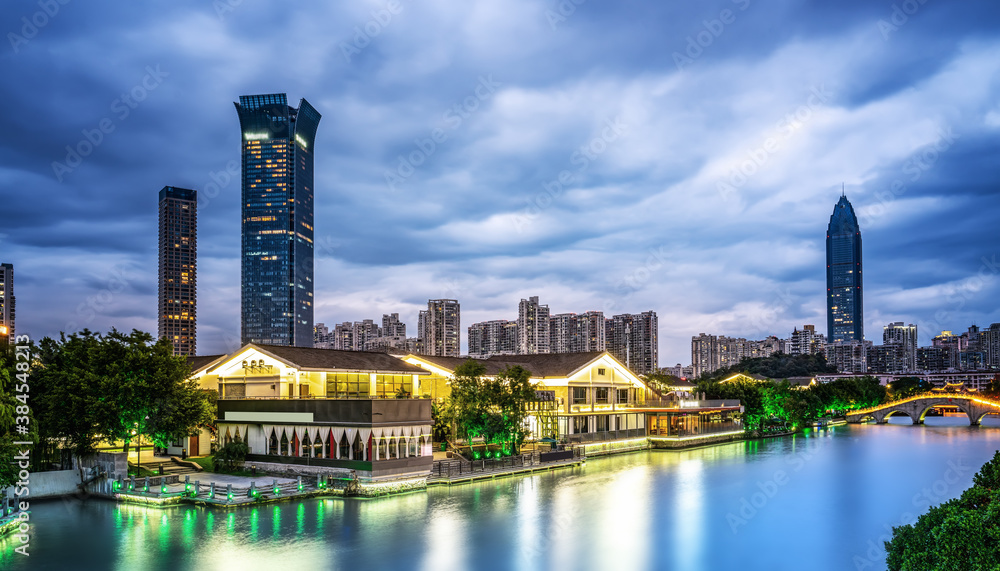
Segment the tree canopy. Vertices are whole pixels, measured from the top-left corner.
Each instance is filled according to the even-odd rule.
[[[184,357],[173,356],[170,341],[163,339],[155,342],[150,334],[136,330],[127,335],[113,329],[104,335],[85,330],[69,336],[61,335],[58,341],[48,338],[41,340],[38,355],[39,366],[33,370],[31,385],[36,414],[45,437],[62,439],[78,456],[93,453],[100,441],[122,441],[127,453],[132,437],[145,435],[161,446],[194,433],[195,427],[214,421],[216,393],[199,389],[196,381],[189,379],[190,369]]]
[[[482,363],[470,359],[456,368],[451,384],[450,408],[452,416],[458,427],[459,435],[471,442],[473,438],[482,437],[486,443],[499,445],[505,455],[518,453],[526,435],[524,424],[527,412],[526,405],[535,399],[535,390],[530,381],[530,372],[519,366],[511,366],[501,371],[493,378],[485,376],[486,369]]]
[[[782,353],[776,353],[770,356],[758,358],[745,358],[735,365],[704,374],[699,377],[699,381],[721,380],[736,373],[755,374],[774,379],[784,379],[828,373],[837,373],[836,367],[828,364],[825,357],[821,354],[807,355],[793,355]]]
[[[932,508],[913,524],[893,528],[893,538],[885,543],[887,554],[887,566],[890,571],[919,571],[930,569],[941,571],[972,571],[1000,569],[1000,551],[996,547],[1000,539],[1000,451],[974,476],[973,485],[959,497]]]

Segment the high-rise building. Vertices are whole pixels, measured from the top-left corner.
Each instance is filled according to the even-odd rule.
[[[626,314],[618,315],[606,320],[606,330],[607,351],[631,370],[638,374],[646,374],[655,372],[659,369],[658,364],[658,319],[655,311],[649,311],[639,314]]]
[[[324,322],[314,324],[313,348],[323,348],[328,349],[333,348],[333,336]]]
[[[196,355],[196,313],[197,227],[197,191],[165,185],[159,192],[158,291],[158,337],[170,339],[175,355]]]
[[[398,313],[393,313],[391,314],[383,314],[382,319],[382,335],[389,337],[406,337],[406,325],[400,321]]]
[[[331,348],[341,350],[353,350],[354,346],[353,334],[354,332],[354,327],[352,322],[345,322],[335,325],[332,335]]]
[[[242,257],[241,261],[242,303],[241,337],[244,344],[251,342],[273,345],[311,347],[313,342],[314,272],[313,254],[314,148],[315,135],[321,115],[303,98],[298,108],[290,107],[285,94],[243,96],[235,105],[239,116],[242,134]]]
[[[591,311],[583,314],[567,313],[550,316],[550,333],[549,352],[554,353],[565,353],[603,351],[606,349],[606,333],[607,329],[603,312],[597,311]]]
[[[900,347],[892,364],[897,370],[888,372],[911,372],[917,370],[917,358],[918,336],[917,326],[912,324],[906,325],[902,322],[894,322],[884,326],[883,337],[883,344]]]
[[[9,263],[2,263],[0,266],[0,342],[7,341],[13,342],[15,338],[15,303],[13,273],[13,265]]]
[[[422,354],[434,356],[460,356],[460,303],[456,300],[450,299],[428,300],[428,310],[420,312],[420,322],[422,326],[418,324]]]
[[[382,336],[381,328],[371,319],[366,319],[361,321],[353,323],[352,340],[352,345],[351,350],[358,351],[368,351],[368,342]]]
[[[518,318],[518,354],[545,354],[550,352],[549,346],[550,340],[550,314],[548,305],[540,305],[538,296],[532,296],[527,300],[521,299],[519,303]]]
[[[517,333],[518,329],[516,321],[502,320],[473,323],[468,329],[469,356],[476,358],[487,358],[497,355],[512,355],[517,354]]]
[[[835,208],[829,223],[826,242],[827,260],[827,308],[828,328],[827,339],[829,343],[864,340],[863,321],[862,239],[856,215],[852,206],[846,197],[842,195]]]
[[[847,341],[827,344],[824,351],[828,364],[836,366],[837,370],[842,373],[868,373],[868,351],[872,346],[872,342],[851,340]]]
[[[822,353],[825,343],[825,337],[821,334],[817,334],[814,325],[804,325],[802,329],[794,328],[789,340],[787,353],[791,355],[809,355]]]

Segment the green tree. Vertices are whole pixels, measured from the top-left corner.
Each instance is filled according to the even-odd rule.
[[[526,435],[524,424],[527,412],[526,405],[535,399],[534,388],[530,381],[530,372],[519,366],[508,367],[492,378],[485,376],[486,369],[483,364],[470,359],[456,368],[451,384],[451,402],[454,419],[458,427],[459,435],[471,442],[473,438],[483,437],[486,443],[500,445],[506,455],[518,453]]]
[[[61,438],[78,456],[93,453],[100,441],[122,441],[127,454],[133,437],[145,436],[162,447],[170,442],[196,433],[196,428],[213,422],[216,392],[199,390],[196,381],[189,379],[190,369],[184,357],[174,356],[170,342],[164,338],[155,343],[151,334],[135,330],[127,335],[114,329],[104,336],[87,330],[67,337],[61,334],[59,342],[46,337],[40,344],[39,358],[41,365],[33,376],[32,387],[47,436]]]
[[[20,450],[25,450],[24,446],[18,447],[14,445],[15,441],[37,441],[37,426],[31,410],[29,395],[24,389],[26,384],[22,382],[27,374],[24,369],[30,366],[30,362],[24,358],[18,360],[14,348],[6,343],[0,343],[0,490],[17,482],[17,475],[20,468],[15,458]],[[28,431],[24,434],[18,433],[15,438],[16,426],[26,426]],[[27,424],[17,422],[18,417],[28,418]],[[22,370],[18,371],[18,362],[20,361]]]
[[[1000,568],[1000,551],[995,547],[1000,540],[1000,451],[975,475],[973,485],[958,498],[932,508],[912,525],[904,525],[893,529],[893,538],[885,543],[887,554],[887,566],[890,571],[921,571],[929,569],[949,571],[962,571],[995,570]]]
[[[240,468],[244,465],[249,449],[248,445],[241,441],[231,441],[220,449],[216,453],[213,459],[213,464],[217,471],[221,470],[226,471],[234,471]]]
[[[902,377],[889,384],[888,389],[890,399],[894,400],[903,399],[930,391],[932,386],[928,381],[915,377]]]

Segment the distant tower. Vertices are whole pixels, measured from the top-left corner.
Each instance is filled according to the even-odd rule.
[[[828,343],[864,341],[863,322],[862,238],[856,215],[852,206],[846,197],[842,194],[830,219],[826,240],[827,260],[827,289]]]
[[[423,325],[420,329],[422,351],[424,355],[439,356],[460,356],[460,303],[456,300],[450,299],[428,300],[428,309],[419,313]]]
[[[13,285],[13,265],[9,263],[2,263],[0,266],[0,342],[9,340],[12,344],[15,339],[15,301]]]
[[[550,354],[550,311],[548,305],[540,305],[538,296],[531,296],[528,300],[521,299],[519,303],[519,310],[517,323],[518,331],[518,354]]]
[[[196,355],[196,315],[197,223],[197,191],[168,186],[159,191],[159,238],[158,255],[159,259],[158,292],[158,338],[168,338],[174,346],[174,355]]]
[[[303,98],[298,108],[288,106],[286,94],[241,96],[236,106],[242,131],[242,180],[241,339],[244,344],[250,342],[274,345],[308,347],[313,346],[314,286],[314,208],[314,139],[321,115]]]

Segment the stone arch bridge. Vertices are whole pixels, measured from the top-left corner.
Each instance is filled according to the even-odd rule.
[[[923,424],[927,412],[936,407],[956,407],[969,417],[971,425],[978,426],[986,415],[992,413],[1000,413],[1000,401],[973,395],[959,394],[942,395],[938,394],[924,394],[866,409],[851,412],[846,416],[848,423],[858,423],[873,419],[878,424],[885,424],[891,416],[899,414],[909,416],[915,424]]]

